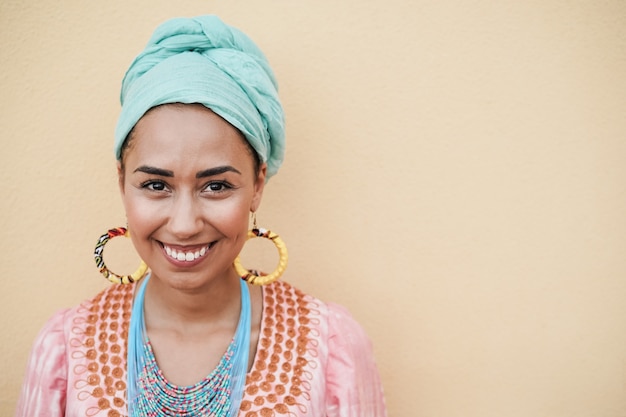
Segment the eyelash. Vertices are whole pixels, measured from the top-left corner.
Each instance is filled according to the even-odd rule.
[[[149,190],[149,191],[158,192],[166,191],[167,185],[162,181],[153,180],[149,180],[142,183],[141,184],[141,188]],[[163,187],[163,189],[155,189],[152,187],[156,185],[159,185]]]
[[[214,193],[222,193],[227,191],[233,188],[233,186],[227,182],[225,181],[212,181],[208,183],[207,183],[205,187],[203,188],[203,192],[208,190],[209,192]],[[221,189],[217,190],[211,190],[212,185],[213,186],[220,186]]]
[[[211,181],[205,185],[202,190],[203,192],[207,191],[211,193],[222,193],[234,188],[231,184],[225,181]],[[153,192],[162,192],[167,191],[167,185],[165,182],[158,180],[149,180],[141,183],[141,188],[146,189]],[[218,190],[211,190],[211,186],[218,186],[221,188]],[[155,189],[154,186],[162,186],[162,189]]]

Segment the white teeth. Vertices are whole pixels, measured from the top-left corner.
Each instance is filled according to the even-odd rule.
[[[205,255],[208,251],[208,246],[205,246],[198,250],[186,252],[181,250],[177,250],[170,247],[166,245],[163,245],[167,255],[179,261],[183,261],[190,262],[195,260]]]

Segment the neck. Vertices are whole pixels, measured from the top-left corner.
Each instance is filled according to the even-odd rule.
[[[239,319],[241,304],[241,296],[240,279],[234,273],[214,281],[199,289],[189,290],[174,288],[166,284],[156,276],[152,276],[147,284],[144,305],[145,320],[147,329],[155,327],[194,331],[195,326],[205,329],[209,326],[235,328]]]

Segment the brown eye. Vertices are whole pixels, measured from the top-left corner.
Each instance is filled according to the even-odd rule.
[[[151,191],[162,191],[166,190],[166,186],[163,182],[157,181],[149,181],[147,182],[142,184],[142,187]]]
[[[228,183],[219,181],[208,183],[205,189],[206,191],[214,193],[218,193],[226,191],[232,188]]]

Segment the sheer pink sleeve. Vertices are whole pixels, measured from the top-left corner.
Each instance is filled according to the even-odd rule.
[[[329,304],[329,339],[328,343],[329,355],[327,370],[327,417],[386,417],[386,410],[380,378],[374,359],[371,343],[361,326],[355,321],[347,310],[340,306],[333,304]]]
[[[63,417],[65,412],[67,377],[67,370],[66,351],[64,331],[64,319],[67,309],[54,314],[44,326],[37,337],[32,349],[15,415],[17,417]]]

